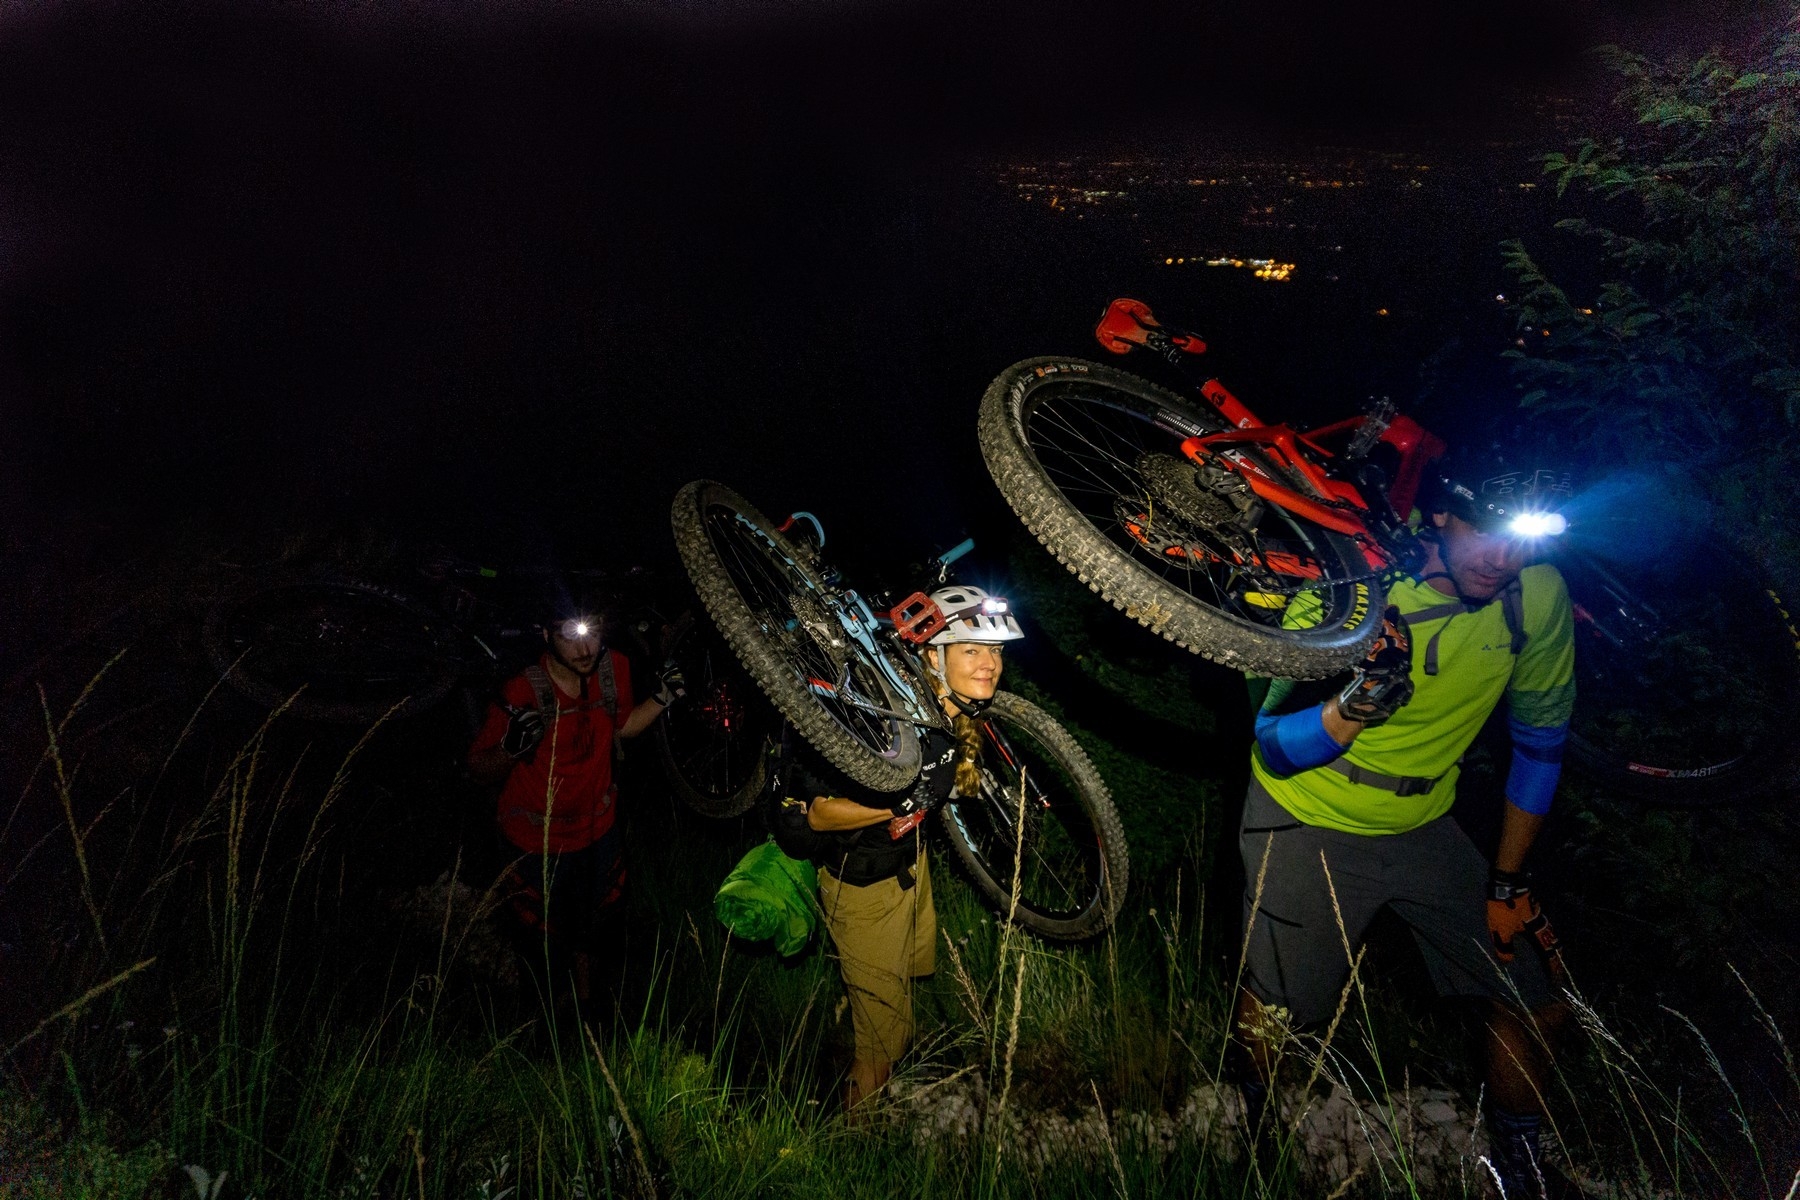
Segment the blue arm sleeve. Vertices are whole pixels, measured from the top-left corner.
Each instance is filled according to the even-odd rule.
[[[1567,722],[1553,726],[1533,726],[1509,715],[1509,725],[1514,745],[1512,760],[1505,791],[1507,800],[1525,812],[1541,816],[1549,810],[1559,780],[1568,727]]]
[[[1285,777],[1328,763],[1341,755],[1346,749],[1326,732],[1323,721],[1323,705],[1315,705],[1302,710],[1279,716],[1264,712],[1258,714],[1255,725],[1255,734],[1265,765],[1276,775]]]

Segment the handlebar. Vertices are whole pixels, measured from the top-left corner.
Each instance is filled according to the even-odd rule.
[[[786,534],[801,520],[808,522],[812,527],[817,539],[816,548],[821,549],[826,545],[826,536],[821,523],[815,515],[808,511],[796,511],[778,526],[778,532]]]

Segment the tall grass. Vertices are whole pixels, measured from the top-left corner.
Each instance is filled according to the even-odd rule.
[[[732,941],[710,917],[710,892],[755,831],[732,837],[682,814],[641,803],[630,841],[638,940],[618,1006],[590,1031],[563,1001],[477,977],[470,952],[494,919],[491,888],[460,907],[446,889],[436,916],[409,936],[371,937],[393,916],[359,914],[342,881],[360,868],[340,826],[375,729],[323,762],[320,746],[282,737],[285,717],[273,713],[205,768],[155,774],[192,790],[188,813],[159,834],[151,806],[83,796],[80,773],[58,757],[89,693],[45,724],[45,766],[18,801],[54,815],[68,853],[20,877],[68,890],[53,969],[63,994],[7,1037],[6,1078],[0,1093],[0,1195],[401,1197],[794,1196],[1482,1195],[1477,1084],[1461,1067],[1454,1026],[1403,997],[1389,953],[1344,945],[1351,972],[1337,1016],[1322,1032],[1277,1030],[1282,1069],[1273,1154],[1252,1160],[1235,1090],[1222,1081],[1241,931],[1207,927],[1205,852],[1183,854],[1132,898],[1118,927],[1091,945],[1056,947],[1025,936],[943,869],[937,875],[942,969],[919,986],[920,1039],[869,1123],[850,1125],[834,1101],[850,1038],[834,964],[822,942],[789,962]],[[1569,1168],[1602,1195],[1792,1197],[1800,1138],[1800,1076],[1778,1026],[1746,984],[1732,983],[1743,1019],[1728,1056],[1686,1016],[1645,1010],[1626,1026],[1604,1004],[1575,995],[1580,1037],[1560,1059],[1551,1109]],[[132,824],[109,843],[93,832],[123,814]],[[1758,1063],[1750,1083],[1726,1065]]]

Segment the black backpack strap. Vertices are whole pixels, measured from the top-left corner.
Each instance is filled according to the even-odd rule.
[[[1392,792],[1401,797],[1407,797],[1428,794],[1444,776],[1428,777],[1390,776],[1361,767],[1342,756],[1324,765],[1329,769],[1348,778],[1356,783]]]
[[[1515,577],[1502,592],[1501,599],[1503,613],[1511,639],[1510,648],[1514,656],[1520,654],[1528,639],[1524,621],[1521,578]]]
[[[1429,622],[1452,617],[1471,610],[1461,600],[1453,600],[1405,615],[1405,619],[1410,629]],[[1438,640],[1445,626],[1440,626],[1432,635],[1426,644],[1424,660],[1425,675],[1432,676],[1438,675]]]
[[[554,721],[560,711],[554,686],[546,670],[539,664],[533,664],[525,668],[523,673],[532,687],[537,707],[547,722]],[[600,704],[616,723],[618,717],[618,688],[611,650],[603,650],[593,676],[599,691]]]
[[[1510,652],[1517,657],[1528,641],[1523,612],[1523,592],[1521,579],[1515,577],[1502,591],[1498,598],[1510,637]],[[1456,599],[1405,615],[1409,627],[1444,618],[1452,618],[1460,613],[1479,611],[1480,606],[1472,606]],[[1424,669],[1426,676],[1438,675],[1438,641],[1445,625],[1435,630],[1425,646]]]
[[[613,662],[613,651],[604,647],[600,652],[598,664],[595,671],[595,678],[598,684],[603,706],[609,717],[616,722],[618,718],[618,691]]]
[[[559,715],[559,709],[553,684],[546,670],[539,664],[535,663],[526,667],[523,673],[532,688],[536,706],[548,728],[554,725]]]

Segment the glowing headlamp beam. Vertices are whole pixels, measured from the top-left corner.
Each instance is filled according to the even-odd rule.
[[[1567,519],[1560,513],[1550,512],[1529,512],[1514,516],[1508,526],[1509,532],[1519,538],[1557,537],[1566,532],[1568,525]]]
[[[1008,603],[1005,599],[991,597],[982,601],[981,610],[984,614],[991,615],[1001,614],[1008,611]]]

